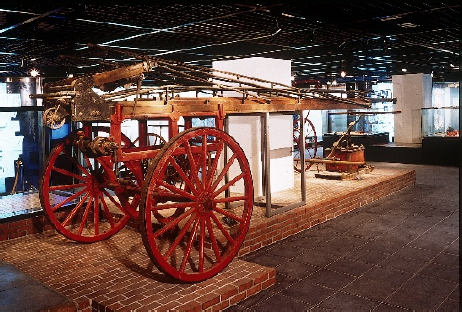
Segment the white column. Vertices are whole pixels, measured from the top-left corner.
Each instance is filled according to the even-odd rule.
[[[427,107],[431,107],[432,93],[432,79],[430,74],[407,74],[405,75],[396,75],[392,77],[393,89],[394,96],[397,101],[394,109],[402,112],[394,115],[394,143],[416,144],[420,144],[422,139],[421,120],[421,108]]]
[[[274,113],[270,115],[269,122],[270,168],[270,176],[271,192],[277,192],[294,187],[294,177],[292,149],[293,145],[293,127],[292,116]],[[242,147],[250,164],[254,185],[254,191],[255,197],[262,196],[264,192],[263,187],[262,155],[261,144],[262,140],[261,133],[261,123],[260,116],[254,116],[236,115],[228,117],[229,123],[228,127],[229,133]],[[236,73],[247,76],[284,84],[291,85],[291,61],[258,57],[223,61],[214,61],[212,65],[213,69]],[[236,92],[229,91],[224,93],[224,96],[234,96],[241,97],[242,95]],[[258,83],[263,87],[269,88],[272,85],[268,83]],[[237,187],[232,191],[240,192]],[[240,79],[245,80],[242,76]]]

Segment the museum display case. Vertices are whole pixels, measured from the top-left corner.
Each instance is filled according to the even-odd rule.
[[[35,191],[38,187],[39,183],[39,174],[42,162],[43,141],[42,110],[40,100],[30,99],[28,94],[37,92],[41,83],[39,79],[29,78],[6,78],[0,82],[0,192],[0,196],[15,194],[19,192]]]
[[[386,101],[382,102],[375,99],[389,99],[393,97],[393,87],[391,82],[383,82],[379,83],[374,83],[369,86],[370,91],[368,97],[375,100],[371,102],[371,108],[367,110],[337,110],[328,112],[327,127],[327,133],[324,134],[323,139],[327,147],[332,140],[335,141],[335,137],[344,132],[350,123],[358,118],[362,113],[363,115],[354,126],[351,132],[351,136],[356,138],[355,140],[361,144],[367,145],[374,144],[381,144],[393,142],[394,132],[394,103],[390,101]],[[334,137],[330,141],[330,137]]]
[[[459,83],[434,83],[432,93],[432,107],[424,108],[421,109],[422,124],[422,148],[425,159],[425,163],[443,165],[452,165],[459,166],[460,159],[459,156],[460,147],[459,134],[460,129],[459,126],[459,106],[460,102],[459,91]]]
[[[459,137],[459,107],[457,106],[455,107],[439,107],[423,108],[421,109],[422,121],[422,137]]]

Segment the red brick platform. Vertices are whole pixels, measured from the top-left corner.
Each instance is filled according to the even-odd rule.
[[[51,231],[45,231],[48,227],[42,216],[38,215],[31,218],[0,223],[0,258],[74,301],[76,306],[75,310],[88,311],[136,310],[141,308],[145,310],[220,310],[232,305],[269,287],[275,283],[275,270],[235,258],[225,270],[213,278],[197,284],[180,284],[168,278],[155,268],[148,257],[141,241],[141,235],[134,229],[128,227],[108,240],[92,244],[80,244],[69,241]],[[307,176],[307,205],[269,218],[265,218],[265,208],[255,206],[249,231],[240,252],[241,256],[371,202],[414,184],[416,180],[415,172],[410,170],[385,169],[375,168],[372,172],[349,181],[322,180],[314,178],[315,171],[311,170]],[[291,190],[272,195],[274,204],[288,204],[299,200],[300,190],[296,187]]]

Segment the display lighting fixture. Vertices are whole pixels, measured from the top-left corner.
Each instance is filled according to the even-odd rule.
[[[342,78],[346,76],[346,71],[342,70],[340,74],[340,75]]]
[[[403,72],[407,72],[407,69],[406,68],[402,68],[401,71]]]
[[[35,69],[31,69],[30,74],[31,77],[37,77],[39,75],[39,71],[38,70],[34,68]]]

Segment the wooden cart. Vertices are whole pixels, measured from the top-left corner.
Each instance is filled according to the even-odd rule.
[[[45,107],[44,123],[52,129],[59,128],[67,119],[82,127],[74,130],[50,152],[45,163],[40,185],[40,200],[47,217],[56,230],[68,238],[78,242],[89,243],[107,239],[120,230],[131,220],[139,223],[144,245],[150,258],[160,270],[176,279],[187,282],[197,282],[211,277],[223,270],[238,252],[249,227],[254,201],[252,175],[246,155],[236,140],[226,132],[226,116],[232,114],[281,113],[300,114],[303,110],[322,109],[345,109],[369,107],[369,101],[362,98],[339,98],[325,92],[302,89],[241,75],[155,58],[142,56],[137,64],[87,76],[71,78],[45,84],[43,94],[30,95],[35,98],[42,98]],[[168,122],[169,137],[166,143],[148,144],[148,120],[164,120]],[[195,85],[167,85],[148,87],[142,85],[143,78],[159,76],[193,81]],[[123,132],[121,125],[126,120],[137,120],[139,136],[136,146]],[[215,127],[192,128],[192,118],[215,118]],[[184,91],[195,91],[195,97],[183,97]],[[184,131],[179,131],[178,123],[181,117],[184,121]],[[114,90],[103,94],[96,94],[94,87],[104,91]],[[234,96],[226,96],[227,92],[234,92]]]

